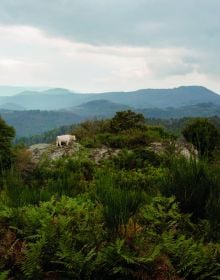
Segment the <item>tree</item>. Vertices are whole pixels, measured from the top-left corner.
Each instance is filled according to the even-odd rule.
[[[10,165],[13,157],[12,148],[12,139],[13,139],[15,135],[15,131],[13,127],[7,125],[5,121],[1,118],[0,119],[0,167],[1,169],[8,168]]]
[[[185,128],[183,129],[182,133],[186,140],[194,145],[198,151],[200,156],[203,157],[205,156],[210,157],[212,154],[214,150],[219,143],[220,139],[220,135],[219,130],[207,119],[203,118],[199,118],[194,120],[187,124]]]
[[[137,128],[142,126],[143,125],[144,125],[145,120],[143,115],[139,113],[136,113],[130,110],[126,110],[128,111],[123,111],[117,112],[115,116],[112,118],[110,126],[111,126],[111,130],[114,132],[119,132],[127,130],[131,128]]]

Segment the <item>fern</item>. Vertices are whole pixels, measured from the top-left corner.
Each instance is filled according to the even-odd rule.
[[[4,272],[0,272],[0,280],[7,280],[8,279],[9,271],[2,271]]]
[[[26,279],[39,279],[42,273],[41,259],[43,247],[46,246],[46,241],[45,237],[43,237],[40,239],[35,243],[29,244],[28,250],[26,252],[26,257],[25,261],[22,266],[22,270],[24,274]]]
[[[219,245],[210,244],[206,246],[201,243],[203,242],[197,242],[191,238],[187,239],[183,234],[175,238],[170,234],[164,234],[162,238],[165,250],[170,256],[173,264],[179,274],[187,278],[194,279],[202,280],[215,279],[219,279],[220,271],[220,249]]]

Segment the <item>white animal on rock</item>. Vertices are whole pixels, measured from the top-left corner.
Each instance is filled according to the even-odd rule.
[[[57,148],[59,145],[61,148],[62,144],[63,143],[64,143],[68,146],[71,141],[75,141],[76,139],[75,135],[60,135],[58,136],[57,136],[56,140],[56,144]]]

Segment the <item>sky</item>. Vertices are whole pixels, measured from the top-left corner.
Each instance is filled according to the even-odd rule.
[[[185,85],[201,85],[220,93],[220,57],[219,53],[220,35],[220,0],[214,0],[82,0],[0,0],[0,85],[46,87],[63,87],[79,92],[127,91],[143,88],[170,88]]]

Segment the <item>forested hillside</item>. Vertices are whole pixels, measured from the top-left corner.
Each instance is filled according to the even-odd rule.
[[[0,122],[0,148],[1,166],[0,189],[0,279],[110,279],[150,279],[154,280],[207,279],[219,279],[220,271],[220,152],[220,130],[212,121],[203,118],[184,120],[180,135],[174,136],[160,126],[150,124],[141,114],[128,110],[115,113],[113,118],[105,120],[89,120],[76,126],[63,127],[62,132],[76,135],[76,142],[72,142],[69,146],[56,147],[54,142],[57,130],[51,133],[51,143],[44,146],[44,151],[37,159],[35,153],[39,145],[26,149],[23,145],[13,145],[14,130],[3,121]]]
[[[14,127],[16,131],[16,138],[27,136],[31,136],[36,134],[40,134],[59,127],[64,125],[68,125],[78,123],[84,119],[76,114],[71,112],[51,111],[42,111],[38,110],[24,111],[18,111],[4,110],[0,111],[0,115],[6,122]]]
[[[58,88],[51,89],[44,91],[25,91],[13,96],[0,96],[0,105],[10,103],[15,105],[24,107],[28,110],[50,110],[71,109],[71,108],[91,101],[104,100],[114,103],[122,104],[136,109],[155,108],[159,108],[161,109],[169,107],[178,108],[184,106],[190,106],[202,103],[212,103],[216,105],[220,105],[220,96],[216,93],[204,87],[198,86],[182,86],[182,87],[166,89],[144,89],[127,92],[116,92],[94,93],[84,93],[84,94],[72,92],[66,89]]]
[[[220,96],[206,88],[197,86],[188,86],[169,89],[146,89],[128,92],[112,92],[92,94],[77,94],[65,89],[60,88],[50,89],[42,92],[30,91],[26,91],[13,96],[0,96],[0,115],[6,122],[14,127],[16,132],[16,139],[23,137],[29,137],[47,132],[49,130],[56,129],[59,127],[73,124],[90,119],[104,119],[113,117],[116,112],[130,109],[138,113],[143,114],[145,118],[168,119],[177,119],[187,117],[211,117],[216,116],[220,117]]]
[[[4,120],[15,128],[16,132],[16,139],[23,137],[33,137],[38,134],[46,133],[47,131],[59,128],[61,126],[65,126],[78,123],[90,119],[105,119],[113,117],[117,111],[132,109],[130,107],[114,103],[104,100],[98,100],[82,104],[69,110],[51,111],[29,110],[24,111],[22,110],[18,111],[10,110],[0,110],[0,115]],[[209,104],[197,104],[199,105],[182,107],[178,109],[172,108],[160,109],[156,108],[152,109],[133,110],[138,113],[142,113],[146,119],[161,119],[161,123],[171,126],[169,124],[181,122],[181,118],[200,117],[205,117],[214,118],[215,115],[217,120],[220,116],[220,106]]]

